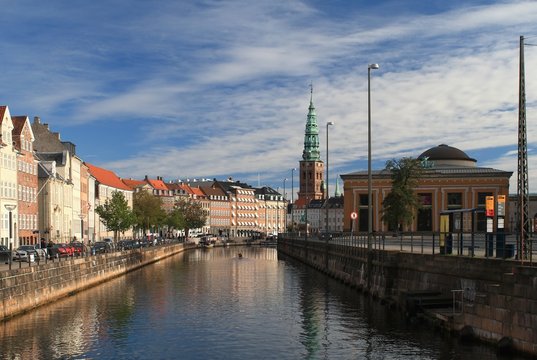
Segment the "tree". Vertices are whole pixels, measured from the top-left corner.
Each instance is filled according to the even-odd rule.
[[[97,206],[95,210],[100,217],[100,221],[104,224],[108,231],[114,231],[114,241],[118,241],[118,233],[123,232],[132,227],[135,222],[135,217],[123,193],[119,191],[114,191],[111,198],[106,200],[104,205]]]
[[[204,210],[199,202],[184,199],[177,202],[168,217],[167,222],[169,226],[178,229],[185,229],[185,237],[188,237],[189,230],[202,227],[206,224],[207,216],[207,212]]]
[[[398,230],[401,225],[406,226],[411,225],[416,212],[421,206],[419,196],[414,192],[422,173],[422,169],[420,160],[408,157],[397,160],[393,159],[386,162],[386,169],[391,172],[392,186],[391,192],[385,198],[382,205],[382,220],[387,223],[389,228]]]
[[[135,224],[145,232],[149,229],[155,226],[161,225],[166,217],[166,213],[162,207],[162,202],[161,198],[155,196],[146,191],[135,192],[133,199],[133,211],[135,218]]]

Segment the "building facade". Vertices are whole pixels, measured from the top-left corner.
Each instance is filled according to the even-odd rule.
[[[420,199],[421,207],[415,215],[415,219],[410,227],[402,230],[409,231],[440,231],[440,213],[448,211],[458,211],[476,209],[484,211],[476,211],[475,218],[475,231],[486,231],[485,201],[487,196],[494,196],[496,200],[499,195],[507,197],[509,193],[509,182],[512,172],[477,166],[477,161],[459,149],[443,144],[426,150],[417,158],[422,162],[423,171],[415,191]],[[350,231],[351,225],[350,212],[357,212],[358,216],[354,228],[358,231],[368,231],[368,171],[361,171],[340,176],[344,182],[344,231]],[[374,170],[372,174],[372,193],[373,231],[389,231],[387,225],[381,221],[382,204],[383,200],[391,191],[391,174],[386,170]],[[467,230],[471,227],[471,217],[465,217],[461,225]],[[508,224],[510,219],[506,218],[504,224]],[[494,229],[498,225],[495,220]],[[505,213],[509,214],[508,208]]]
[[[17,157],[13,141],[13,131],[14,127],[8,106],[0,106],[0,129],[1,133],[0,144],[0,211],[2,215],[2,231],[1,240],[2,244],[10,247],[17,248],[20,244],[18,229],[18,215],[19,211],[18,198],[18,184]]]
[[[38,165],[33,150],[34,137],[28,116],[12,116],[13,128],[13,144],[17,153],[17,161],[18,213],[18,232],[19,244],[37,244],[40,239],[38,220],[38,201],[37,197],[38,189]]]
[[[122,193],[130,209],[133,207],[133,190],[124,183],[114,172],[85,162],[85,163],[91,176],[95,179],[95,200],[94,207],[96,208],[101,205],[103,205],[112,198],[114,192],[118,192]],[[94,240],[97,241],[107,238],[114,239],[114,232],[107,229],[100,219],[99,215],[95,212],[93,216],[95,223],[93,224],[95,231]],[[133,238],[133,233],[132,228],[118,235],[121,238]]]
[[[210,233],[220,236],[229,236],[231,225],[231,206],[229,196],[219,187],[213,183],[211,186],[201,186],[200,188],[204,193],[209,202],[209,215],[208,222],[209,220]]]

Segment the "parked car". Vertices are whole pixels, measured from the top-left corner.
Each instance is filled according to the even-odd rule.
[[[48,248],[48,254],[49,258],[53,258],[58,257],[58,258],[72,256],[74,253],[74,248],[71,246],[65,243],[58,243],[53,245],[53,246]]]
[[[73,255],[78,256],[83,256],[86,250],[85,251],[85,246],[83,243],[79,242],[73,242],[69,245],[73,248]]]
[[[117,249],[122,250],[126,250],[135,249],[140,247],[140,244],[138,240],[123,240],[119,241],[116,247]]]
[[[114,243],[113,239],[109,238],[106,238],[102,241],[105,242],[107,244],[109,252],[110,251],[111,251],[115,249]]]
[[[0,261],[4,261],[7,263],[11,257],[11,252],[8,248],[7,246],[1,245],[0,246]]]
[[[99,254],[106,253],[110,252],[109,246],[106,242],[102,241],[97,241],[92,247],[92,253],[95,254]]]
[[[40,248],[39,246],[34,244],[35,245],[22,245],[14,252],[13,256],[13,260],[18,261],[30,261],[32,254],[34,258],[34,261],[38,261],[40,259],[45,259],[46,254],[45,250]]]
[[[153,240],[149,239],[146,237],[145,237],[139,240],[139,247],[148,247],[153,245]]]

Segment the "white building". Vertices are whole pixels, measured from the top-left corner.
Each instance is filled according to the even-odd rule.
[[[19,245],[17,226],[18,212],[17,205],[18,201],[17,194],[18,185],[17,178],[17,162],[16,153],[14,148],[12,135],[13,125],[8,106],[0,106],[1,135],[0,144],[0,213],[2,218],[0,232],[0,243],[9,247],[11,245],[15,250]]]

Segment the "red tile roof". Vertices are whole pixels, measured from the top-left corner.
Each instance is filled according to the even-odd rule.
[[[141,180],[128,179],[124,179],[122,178],[121,180],[122,182],[133,190],[136,188],[141,187],[142,187],[147,184],[146,183],[145,181]]]
[[[122,190],[128,190],[132,191],[132,189],[124,183],[121,180],[114,172],[98,167],[88,163],[84,162],[84,163],[88,168],[90,174],[96,178],[96,180],[102,184]]]
[[[197,187],[191,187],[193,194],[194,194],[198,197],[206,197],[205,193],[199,188]]]
[[[148,179],[146,180],[154,189],[161,190],[165,190],[165,191],[169,190],[168,188],[162,180],[156,180]]]
[[[12,121],[14,127],[12,131],[12,135],[13,140],[15,143],[15,147],[19,150],[21,150],[21,138],[24,127],[28,120],[28,126],[31,133],[31,127],[29,123],[28,117],[25,115],[21,116],[13,116],[11,117]]]
[[[20,136],[24,127],[26,120],[28,119],[27,116],[12,116],[12,120],[13,124],[14,127],[13,132],[14,135],[18,135]]]
[[[166,187],[170,190],[174,190],[183,189],[180,183],[175,182],[171,182],[169,183],[165,183]]]
[[[7,106],[0,106],[0,125],[3,122],[4,116],[7,110]]]
[[[193,189],[187,184],[180,184],[180,188],[184,190],[185,192],[186,193],[190,195],[194,195]]]

